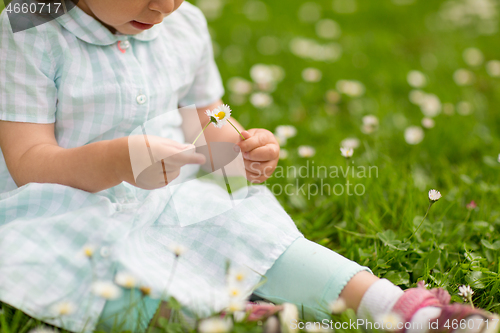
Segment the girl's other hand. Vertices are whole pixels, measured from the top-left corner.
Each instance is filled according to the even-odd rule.
[[[156,136],[148,135],[135,135],[128,137],[128,154],[123,154],[121,159],[118,159],[121,165],[117,165],[116,169],[119,174],[120,179],[140,188],[149,190],[159,188],[165,186],[179,176],[181,167],[187,164],[204,164],[206,160],[204,155],[195,152],[195,146],[190,144],[183,144],[173,140]]]
[[[279,152],[280,150],[278,142],[272,132],[265,129],[256,128],[241,132],[245,139],[246,140],[241,139],[237,144],[240,148],[243,155],[247,177],[248,180],[253,183],[262,183],[270,177],[276,168],[279,158]]]

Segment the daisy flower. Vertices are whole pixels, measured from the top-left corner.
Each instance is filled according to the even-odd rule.
[[[275,130],[276,136],[280,136],[286,139],[296,136],[297,130],[294,126],[290,125],[278,125]]]
[[[41,327],[37,327],[29,331],[28,333],[55,333],[57,332],[47,327],[45,327],[39,326]]]
[[[468,284],[467,286],[463,285],[459,287],[459,291],[458,295],[464,298],[464,300],[468,300],[474,293],[474,292],[470,286]]]
[[[223,104],[218,107],[212,111],[212,115],[216,118],[217,121],[213,124],[218,128],[221,128],[227,123],[229,118],[231,115],[231,110],[229,106],[225,104]]]
[[[233,312],[241,311],[245,311],[246,307],[246,299],[241,297],[233,297],[229,300],[229,304],[227,307],[228,312],[235,313]]]
[[[428,214],[432,205],[441,198],[441,193],[438,191],[434,189],[431,189],[428,193],[429,205],[425,214],[422,220],[416,229],[412,233],[409,239],[411,239],[416,232],[420,227],[424,221]]]
[[[73,302],[64,301],[54,305],[52,308],[53,313],[54,313],[58,316],[69,315],[75,312],[76,307]]]
[[[307,158],[307,157],[311,157],[314,156],[315,152],[315,149],[311,146],[306,145],[302,145],[298,147],[298,152],[299,156]]]
[[[147,286],[140,286],[139,291],[140,289],[140,291],[143,296],[147,296],[151,294],[151,287]]]
[[[344,299],[339,297],[334,301],[329,304],[329,308],[331,313],[335,314],[339,314],[343,312],[347,309]]]
[[[384,328],[388,331],[398,331],[398,324],[400,325],[405,322],[402,319],[397,313],[391,312],[381,316],[380,320],[382,321],[383,325]]]
[[[404,136],[405,140],[408,144],[415,145],[419,143],[423,140],[424,136],[424,133],[421,127],[417,126],[411,126],[405,129]]]
[[[91,258],[96,248],[95,245],[91,244],[88,244],[83,247],[83,252],[86,257]]]
[[[352,137],[354,138],[347,138],[341,141],[341,147],[356,149],[357,148],[360,146],[360,140],[356,138]]]
[[[241,283],[245,281],[249,274],[249,270],[243,267],[239,267],[241,268],[231,268],[229,269],[228,280],[231,282],[237,283]]]
[[[168,247],[171,252],[175,254],[176,257],[178,257],[185,253],[187,250],[188,249],[184,246],[180,244],[172,244]]]
[[[125,288],[132,288],[136,286],[136,277],[131,274],[124,272],[120,272],[116,274],[115,279],[115,283]]]
[[[211,317],[213,318],[208,318],[201,320],[198,326],[198,332],[203,333],[223,333],[228,332],[233,328],[233,324],[229,316],[223,319],[219,317]]]
[[[438,191],[434,189],[431,189],[428,194],[429,199],[431,202],[435,202],[439,200],[441,197],[441,193]]]
[[[212,122],[216,128],[222,128],[227,122],[233,126],[234,128],[242,138],[244,141],[245,139],[240,132],[229,119],[231,115],[231,110],[229,106],[224,103],[213,110],[206,110],[205,113],[209,118],[209,122],[205,126],[195,139],[192,144],[194,145],[197,140],[207,127]]]
[[[353,156],[353,149],[351,148],[341,147],[340,150],[341,151],[341,155],[347,159]]]
[[[296,325],[295,328],[291,328],[294,326],[290,325],[291,322],[297,322],[299,318],[299,313],[297,308],[295,304],[291,303],[284,303],[282,304],[283,308],[278,314],[283,332],[286,333],[299,332],[299,330]]]
[[[110,300],[115,299],[120,297],[122,292],[121,289],[110,281],[96,281],[91,285],[91,289],[94,294],[103,298]]]

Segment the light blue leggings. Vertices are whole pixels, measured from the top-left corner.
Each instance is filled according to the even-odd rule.
[[[299,236],[276,261],[272,267],[266,272],[267,282],[255,290],[254,294],[266,300],[279,304],[286,302],[296,304],[303,319],[320,321],[329,317],[327,308],[327,304],[337,298],[345,285],[358,272],[365,270],[371,273],[370,269],[346,258],[327,248]],[[160,301],[146,296],[138,307],[130,307],[130,290],[124,290],[122,297],[111,301],[107,301],[100,317],[96,330],[103,330],[107,332],[119,332],[124,329],[133,332],[144,332],[157,309]],[[134,288],[135,295],[131,296],[136,301],[140,300],[140,293]]]

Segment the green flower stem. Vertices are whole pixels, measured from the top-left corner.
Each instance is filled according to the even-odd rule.
[[[475,308],[473,303],[472,300],[472,295],[469,295],[468,299],[470,303],[472,308],[474,309]]]
[[[230,119],[226,120],[230,123],[228,124],[231,124],[242,138],[244,140],[246,140],[242,135],[238,129],[233,125],[235,124],[233,124],[228,120]]]
[[[424,221],[427,216],[430,209],[430,208],[434,202],[431,201],[429,204],[428,208],[425,215],[424,216],[424,217],[418,226],[415,230],[411,235],[408,240],[410,240],[416,232],[420,227]]]
[[[166,295],[170,285],[175,272],[179,256],[176,256],[174,262],[170,276],[165,288],[162,293],[160,297],[160,305],[164,295]],[[150,325],[147,330],[147,333],[151,333],[154,329],[153,324],[157,321],[160,311],[160,307],[159,305],[154,315],[150,322]],[[169,319],[171,319],[172,313],[171,311],[171,316],[170,314]]]
[[[346,158],[346,172],[347,170],[346,179],[346,189],[345,198],[344,215],[344,219],[347,223],[347,216],[349,211],[348,208],[348,196],[347,191],[349,179],[349,174],[348,170],[349,164],[349,158]]]
[[[204,131],[212,121],[209,121],[207,124],[198,135],[195,139],[192,144],[194,145],[197,140]]]

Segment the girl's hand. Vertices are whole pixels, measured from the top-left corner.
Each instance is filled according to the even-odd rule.
[[[195,146],[190,144],[182,144],[176,141],[151,135],[136,135],[128,137],[128,161],[121,161],[126,167],[117,167],[120,179],[140,188],[149,190],[159,188],[165,186],[179,176],[181,167],[187,164],[204,164],[206,160],[204,155],[195,152]]]
[[[250,129],[247,131],[243,131],[242,134],[246,140],[241,139],[237,144],[240,148],[243,155],[247,177],[248,180],[253,183],[262,183],[272,175],[278,163],[280,147],[273,133],[265,129]]]

